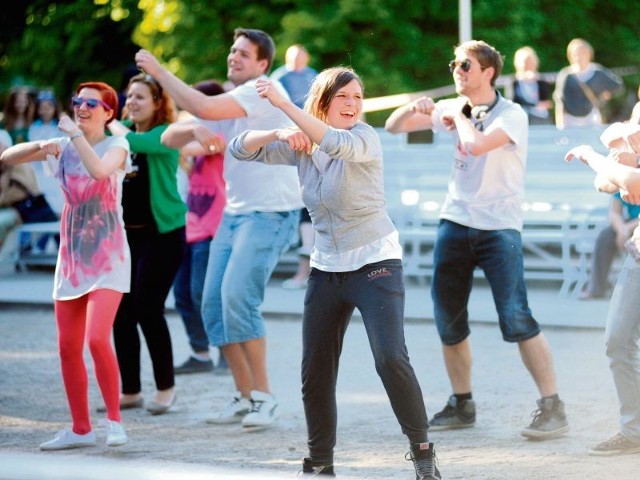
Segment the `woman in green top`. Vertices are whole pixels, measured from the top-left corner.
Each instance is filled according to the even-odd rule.
[[[123,111],[124,122],[113,121],[108,125],[112,134],[125,136],[131,147],[133,170],[124,180],[122,202],[126,232],[131,251],[132,265],[131,290],[122,300],[114,326],[114,341],[119,364],[122,383],[121,408],[138,408],[144,405],[140,376],[140,341],[138,323],[146,340],[152,363],[157,392],[153,401],[147,404],[147,410],[153,414],[164,414],[174,403],[176,396],[174,385],[173,356],[170,336],[164,313],[165,302],[185,250],[185,230],[186,206],[179,195],[176,180],[179,151],[161,145],[160,137],[169,124],[176,120],[176,111],[174,103],[153,78],[143,73],[131,78]]]

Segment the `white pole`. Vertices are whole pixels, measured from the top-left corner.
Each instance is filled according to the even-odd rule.
[[[472,39],[471,4],[471,0],[459,0],[459,42],[462,43],[468,41]]]

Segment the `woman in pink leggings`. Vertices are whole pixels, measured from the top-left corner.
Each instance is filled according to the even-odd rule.
[[[128,141],[122,137],[107,137],[104,129],[118,111],[118,96],[113,88],[101,82],[87,82],[79,85],[72,100],[75,122],[65,115],[61,117],[58,127],[65,135],[61,138],[17,144],[3,152],[0,161],[12,164],[34,161],[46,161],[49,169],[59,182],[64,196],[60,235],[61,240],[55,274],[53,293],[62,375],[72,418],[72,428],[62,430],[51,440],[40,445],[41,450],[56,450],[94,446],[96,441],[89,417],[87,372],[83,357],[85,339],[92,356],[98,384],[106,406],[107,446],[118,446],[127,443],[127,435],[121,423],[119,400],[119,374],[118,365],[110,340],[115,315],[122,297],[130,288],[130,253],[123,227],[121,201],[123,177],[131,168]]]

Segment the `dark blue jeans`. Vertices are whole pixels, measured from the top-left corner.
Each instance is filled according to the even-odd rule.
[[[427,438],[427,418],[421,389],[410,362],[405,342],[403,322],[405,295],[401,260],[388,260],[365,266],[354,272],[333,273],[312,269],[307,286],[303,318],[302,390],[308,433],[308,444],[310,456],[315,464],[333,464],[333,451],[336,441],[337,414],[336,397],[336,386],[340,356],[345,333],[354,309],[358,308],[361,314],[374,358],[376,370],[382,380],[393,410],[404,433],[412,443],[425,442]]]
[[[202,321],[201,312],[202,295],[210,247],[211,239],[186,244],[185,254],[174,281],[173,288],[176,309],[180,313],[192,350],[197,353],[209,352],[209,341]]]
[[[540,333],[539,325],[532,315],[528,304],[524,273],[521,235],[518,231],[510,229],[498,230],[480,230],[464,226],[447,220],[440,220],[434,255],[434,273],[431,292],[434,305],[436,323],[441,340],[446,345],[454,345],[464,340],[470,333],[468,321],[468,303],[473,281],[473,271],[477,267],[482,269],[490,286],[498,314],[499,322],[504,340],[510,342],[520,342],[534,337]]]

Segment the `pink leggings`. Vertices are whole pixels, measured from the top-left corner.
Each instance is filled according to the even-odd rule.
[[[55,314],[58,330],[58,341],[63,379],[73,422],[73,433],[85,434],[91,431],[88,398],[88,377],[83,355],[85,334],[90,353],[93,359],[96,378],[103,397],[107,412],[107,419],[121,422],[119,402],[119,372],[117,360],[111,342],[111,333],[117,309],[123,296],[122,292],[106,289],[99,289],[74,300],[55,300]]]

